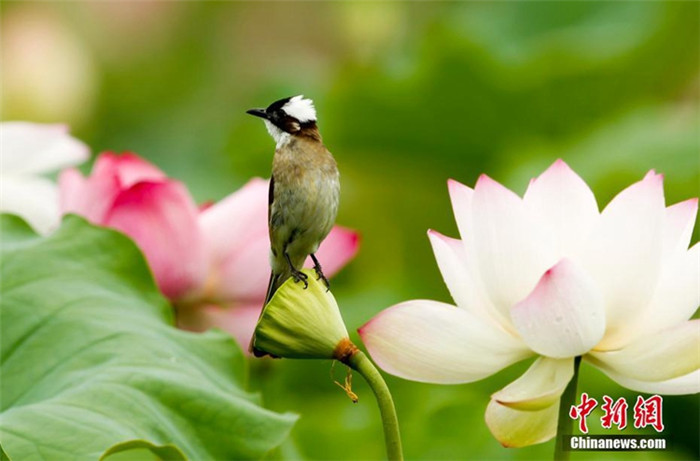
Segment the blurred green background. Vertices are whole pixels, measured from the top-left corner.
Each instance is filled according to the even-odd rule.
[[[361,254],[334,280],[334,291],[351,332],[385,307],[414,297],[450,301],[425,234],[429,227],[457,237],[446,187],[447,177],[472,185],[482,171],[521,194],[529,180],[561,157],[591,185],[602,208],[616,193],[652,168],[664,173],[667,204],[700,195],[700,4],[696,2],[458,2],[412,3],[387,2],[2,2],[2,118],[65,123],[95,150],[135,151],[186,183],[199,201],[222,198],[254,176],[268,176],[274,146],[259,120],[246,116],[245,111],[297,93],[315,99],[322,133],[341,168],[343,194],[338,222],[362,232]],[[291,439],[270,459],[382,459],[383,447],[378,415],[371,393],[359,378],[354,383],[361,402],[353,405],[331,379],[329,362],[265,361],[252,364],[250,388],[261,391],[268,407],[302,414]],[[529,364],[521,363],[479,383],[456,386],[433,386],[388,378],[395,396],[408,459],[550,459],[553,442],[519,450],[502,448],[489,434],[482,417],[490,394],[517,377]],[[572,459],[700,459],[698,396],[666,397],[664,417],[671,451],[614,454],[574,453]],[[595,396],[626,396],[631,403],[637,394],[619,387],[596,370],[584,364],[580,388]],[[337,365],[335,378],[341,380],[345,372]]]

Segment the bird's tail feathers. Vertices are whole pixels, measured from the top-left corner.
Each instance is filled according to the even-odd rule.
[[[262,307],[260,317],[261,317],[266,305],[271,299],[277,290],[291,275],[291,274],[286,271],[281,273],[276,274],[273,272],[271,272],[266,296],[265,301]],[[257,357],[265,356],[266,355],[271,355],[266,353],[255,348],[253,344],[253,339],[252,337],[249,346],[249,352],[253,353]]]
[[[290,271],[286,270],[282,272],[275,274],[276,273],[271,273],[266,296],[265,301],[263,307],[269,302],[276,292],[282,285],[291,275]]]

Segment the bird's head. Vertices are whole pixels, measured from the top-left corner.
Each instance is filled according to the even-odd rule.
[[[278,144],[289,134],[299,134],[305,131],[316,131],[316,112],[312,100],[304,98],[302,94],[297,96],[289,97],[276,101],[264,109],[251,109],[247,111],[248,114],[263,118],[268,131]]]

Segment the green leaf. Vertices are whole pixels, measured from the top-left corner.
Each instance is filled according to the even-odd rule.
[[[121,453],[149,451],[160,459],[258,459],[286,438],[296,417],[274,413],[258,406],[255,396],[243,391],[245,363],[242,353],[233,340],[218,330],[198,335],[174,329],[172,309],[158,291],[141,253],[128,238],[114,231],[93,227],[77,216],[68,216],[59,230],[47,238],[37,238],[19,218],[3,215],[0,319],[2,392],[0,396],[0,449],[12,460],[98,459]]]
[[[35,240],[40,238],[26,222],[22,220],[19,216],[7,214],[0,215],[0,235],[2,238],[0,241],[0,247],[3,251],[16,248],[20,248],[25,245],[30,245]]]

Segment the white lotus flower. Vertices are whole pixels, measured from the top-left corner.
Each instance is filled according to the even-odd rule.
[[[600,214],[590,187],[560,159],[530,184],[523,199],[486,176],[481,176],[473,189],[451,180],[448,186],[461,240],[449,238],[433,231],[428,232],[440,270],[457,306],[424,300],[409,301],[384,310],[359,330],[372,358],[387,372],[411,380],[444,384],[472,382],[487,377],[512,364],[535,355],[540,356],[523,376],[493,395],[486,411],[486,422],[494,436],[505,446],[524,446],[549,440],[555,435],[560,397],[573,374],[574,357],[581,356],[621,385],[644,393],[687,394],[700,392],[700,320],[690,320],[700,301],[700,246],[688,248],[697,210],[697,198],[665,208],[662,176],[652,172],[617,195]]]
[[[89,156],[89,149],[85,144],[68,135],[68,128],[63,125],[50,125],[25,122],[2,122],[0,126],[0,140],[1,144],[0,157],[0,211],[19,215],[40,233],[45,233],[58,225],[60,215],[58,189],[52,181],[39,175],[84,162]]]

